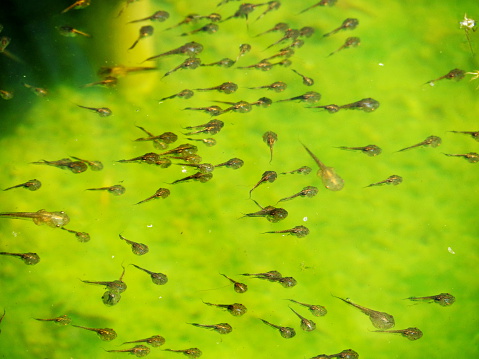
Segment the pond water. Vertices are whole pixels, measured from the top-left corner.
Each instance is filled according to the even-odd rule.
[[[134,347],[123,343],[161,334],[167,342],[159,348],[151,347],[151,356],[175,358],[181,355],[161,350],[199,348],[205,358],[310,358],[323,353],[330,355],[351,348],[364,358],[474,358],[479,356],[478,317],[478,164],[444,154],[479,153],[479,144],[470,136],[449,131],[478,131],[478,81],[469,73],[461,79],[444,79],[429,83],[455,69],[470,72],[478,71],[479,34],[459,28],[464,16],[479,19],[477,1],[434,2],[420,1],[339,0],[332,6],[319,6],[298,14],[316,2],[312,0],[281,1],[281,7],[258,18],[268,6],[257,7],[250,15],[217,23],[218,32],[181,35],[206,26],[210,20],[201,19],[169,29],[190,14],[219,13],[224,19],[236,13],[241,2],[168,0],[92,2],[89,6],[60,13],[74,1],[52,1],[23,5],[1,5],[0,22],[11,41],[0,56],[0,89],[13,92],[14,98],[0,101],[0,183],[5,189],[36,178],[43,184],[36,192],[21,187],[1,192],[0,212],[65,211],[71,220],[64,228],[90,234],[90,242],[77,241],[74,233],[45,225],[36,225],[31,218],[0,218],[0,252],[39,254],[40,263],[26,266],[19,258],[0,254],[0,312],[6,313],[0,324],[0,358],[119,358],[127,354],[106,352]],[[211,181],[171,183],[198,172],[174,157],[168,169],[148,163],[118,163],[158,150],[151,141],[133,141],[147,136],[138,126],[156,135],[171,131],[179,137],[168,149],[187,143],[195,144],[203,163],[219,164],[237,157],[245,162],[241,169],[215,168]],[[291,39],[266,49],[282,37],[282,31],[258,35],[283,21],[293,29],[312,26],[315,31],[290,58],[291,66],[274,65],[269,71],[248,68],[291,44]],[[193,41],[205,48],[198,55],[204,65],[227,57],[238,61],[230,68],[215,66],[179,70],[164,76],[188,57],[176,54],[149,61],[144,60]],[[378,333],[365,314],[334,296],[394,316],[396,330],[418,327],[425,335],[413,342],[397,334]],[[213,101],[254,102],[265,96],[274,102],[268,107],[255,106],[247,113],[230,111],[218,116],[183,109],[217,105],[224,109],[232,105]],[[102,162],[103,170],[79,172],[33,163],[73,157]],[[117,304],[108,307],[101,302],[105,288],[81,281],[117,281],[121,275],[128,287]],[[110,343],[85,330],[33,319],[68,315],[76,326],[114,329],[119,336]],[[302,145],[344,180],[344,189],[330,192],[317,175],[318,165]],[[286,209],[289,215],[278,223],[244,215],[262,210],[253,202]],[[292,288],[239,274],[274,271],[298,281]],[[312,106],[347,105],[369,97],[380,103],[372,112],[343,108],[335,113]],[[188,126],[203,125],[214,118],[225,122],[219,133],[186,135]],[[118,82],[113,87],[83,86],[105,79],[97,75],[101,67],[115,68]],[[457,299],[453,306],[404,299],[450,293]],[[219,304],[242,303],[249,311],[238,318],[204,302]],[[229,323],[234,330],[225,336],[188,323],[212,324]],[[320,318],[286,299],[325,306],[328,313]],[[296,337],[287,340],[259,319],[296,329]],[[167,275],[168,283],[156,286],[145,273],[130,264]],[[227,81],[239,85],[233,94],[196,90],[218,86]],[[318,195],[277,202],[309,186],[318,187]],[[321,93],[320,102],[277,101],[301,96],[310,91]],[[301,331],[299,319],[287,306],[316,323],[316,331]],[[150,252],[138,257],[121,237],[147,245]],[[348,18],[359,19],[359,26],[324,37]],[[378,156],[337,147],[362,147],[375,144],[383,150]],[[430,135],[441,137],[441,145],[399,150],[422,142]],[[269,232],[289,229],[305,225],[310,233],[305,237]],[[68,25],[91,36],[62,37],[57,28]],[[160,10],[170,13],[166,21],[131,22],[151,15]],[[126,193],[117,196],[107,191],[86,190],[122,184]],[[269,130],[277,134],[272,156],[262,136]],[[248,292],[239,294],[222,274],[248,285]],[[153,25],[153,35],[144,37],[130,50],[142,26]],[[254,88],[279,81],[288,84],[283,92]],[[276,181],[262,183],[250,193],[265,171],[276,171]],[[387,179],[392,174],[403,178],[398,185],[367,186]],[[195,91],[193,98],[160,100],[186,89]],[[171,195],[138,204],[161,188],[168,188]],[[329,55],[342,46],[348,37],[359,37],[360,44]],[[113,115],[105,117],[79,106],[110,109]],[[37,96],[22,83],[48,90],[47,97]],[[304,166],[312,167],[311,174],[281,174]],[[217,144],[210,147],[189,139],[215,138]],[[125,73],[117,66],[157,68]],[[240,44],[251,44],[251,51],[238,58]],[[308,87],[293,69],[315,81]]]

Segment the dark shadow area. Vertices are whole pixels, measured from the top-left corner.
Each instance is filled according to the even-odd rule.
[[[77,88],[89,80],[96,78],[96,72],[102,62],[106,60],[108,49],[112,46],[111,41],[104,41],[113,18],[114,6],[120,1],[92,2],[90,6],[80,10],[71,10],[63,14],[61,12],[75,1],[48,0],[40,1],[28,1],[2,0],[0,4],[0,24],[4,26],[0,36],[8,36],[11,40],[4,53],[0,53],[0,89],[14,92],[14,98],[10,100],[0,99],[0,135],[6,135],[21,121],[22,117],[39,98],[23,85],[25,83],[52,91],[55,87],[62,86]],[[58,27],[65,25],[80,29],[93,36],[89,38],[84,36],[67,37],[60,34]]]

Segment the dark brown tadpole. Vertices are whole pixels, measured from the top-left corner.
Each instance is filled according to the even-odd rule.
[[[240,316],[244,315],[247,311],[247,309],[244,305],[240,303],[226,304],[215,304],[206,302],[202,302],[205,304],[209,306],[214,306],[225,309],[232,315],[235,316]]]
[[[403,180],[401,176],[397,175],[392,175],[387,178],[387,179],[374,183],[371,184],[365,187],[381,186],[384,185],[397,185],[401,183],[402,183]]]
[[[82,159],[77,157],[71,156],[70,157],[76,160],[84,163],[87,164],[92,171],[99,171],[103,169],[103,165],[101,161],[94,160],[94,161]]]
[[[146,254],[149,252],[149,247],[145,244],[137,242],[131,241],[124,237],[120,234],[119,237],[120,239],[124,240],[127,244],[131,246],[131,249],[133,253],[139,256]]]
[[[336,0],[322,0],[317,3],[301,11],[299,14],[301,14],[309,10],[319,6],[333,6],[338,1]]]
[[[368,146],[356,147],[348,147],[344,146],[336,147],[343,150],[359,151],[371,157],[374,157],[382,153],[382,149],[376,145],[366,145]]]
[[[91,35],[87,33],[67,25],[65,25],[57,27],[57,29],[60,35],[67,37],[75,37],[79,35],[81,36],[88,37],[88,38],[92,37]]]
[[[152,36],[154,32],[154,28],[152,26],[148,25],[146,26],[142,26],[139,31],[139,36],[137,40],[133,43],[129,49],[130,50],[134,48],[138,43],[141,39]]]
[[[280,92],[284,91],[287,87],[287,84],[281,81],[276,81],[269,85],[260,86],[256,87],[251,87],[247,89],[265,89],[272,90],[279,93]]]
[[[164,199],[168,197],[170,194],[170,190],[166,188],[159,188],[154,194],[145,199],[141,201],[136,203],[137,204],[139,204],[147,202],[151,200],[160,198]]]
[[[238,282],[229,277],[224,274],[220,274],[230,281],[232,284],[233,282],[235,292],[240,293],[244,293],[248,290],[248,286],[246,284]]]
[[[261,319],[260,319],[263,323],[276,329],[279,330],[280,333],[282,337],[286,339],[293,338],[296,334],[294,328],[289,327],[285,327],[273,324],[265,320]]]
[[[157,285],[163,285],[167,283],[168,281],[168,276],[162,273],[153,272],[149,270],[143,268],[134,264],[131,264],[131,265],[140,270],[150,275],[152,282]]]
[[[88,233],[84,232],[75,231],[70,229],[64,228],[66,227],[62,227],[60,228],[70,233],[76,234],[75,235],[76,239],[80,242],[84,243],[90,241],[90,236]]]
[[[60,13],[63,14],[71,10],[78,10],[83,9],[89,6],[90,4],[90,0],[78,0],[66,8]]]
[[[230,324],[226,323],[222,323],[210,325],[207,325],[195,323],[188,323],[190,324],[196,327],[197,327],[214,330],[215,331],[220,334],[229,334],[232,330],[232,328]]]
[[[233,158],[225,162],[215,165],[215,167],[224,167],[232,169],[237,169],[241,168],[244,164],[244,161],[238,158]]]
[[[276,142],[278,138],[277,134],[275,132],[271,131],[268,131],[263,134],[263,141],[267,144],[270,149],[270,159],[269,163],[271,163],[273,158],[273,147]]]
[[[384,330],[389,329],[394,327],[395,323],[393,316],[387,313],[373,310],[359,305],[351,302],[349,299],[345,299],[332,295],[335,297],[350,305],[355,307],[368,316],[370,320],[374,327]]]
[[[304,317],[297,312],[292,308],[290,306],[291,312],[292,310],[294,314],[300,318],[300,326],[302,330],[307,331],[312,331],[316,329],[316,325],[315,322]]]
[[[142,357],[147,355],[150,353],[150,349],[147,346],[143,345],[137,345],[132,348],[128,349],[114,350],[107,350],[107,352],[122,352],[129,353],[138,357]]]
[[[96,113],[101,117],[107,117],[111,115],[112,115],[112,111],[109,108],[105,107],[97,108],[93,107],[89,107],[78,105],[77,106],[84,109],[87,109]]]
[[[204,183],[212,179],[213,175],[212,173],[204,173],[198,172],[194,174],[180,179],[176,180],[170,184],[174,184],[188,181],[192,180]]]
[[[58,325],[62,325],[65,326],[71,324],[71,318],[66,315],[61,315],[61,316],[53,318],[44,319],[40,318],[34,318],[35,320],[40,321],[48,322],[52,322]]]
[[[197,21],[197,20],[202,17],[198,14],[189,14],[181,21],[175,25],[167,28],[163,31],[165,31],[178,27],[182,25],[191,23]]]
[[[198,134],[207,134],[214,135],[220,132],[224,125],[223,121],[216,119],[214,119],[204,124],[193,126],[189,126],[184,128],[190,130],[196,130],[191,132],[185,133],[185,135],[189,135],[187,136]]]
[[[258,69],[262,71],[268,71],[272,69],[273,64],[271,62],[264,60],[259,61],[261,62],[252,65],[246,66],[236,67],[239,69]]]
[[[282,32],[286,31],[289,27],[290,26],[286,23],[281,22],[279,23],[278,23],[270,29],[263,32],[255,36],[256,37],[258,37],[268,33],[282,31]]]
[[[375,332],[389,333],[393,333],[400,334],[404,337],[412,341],[419,339],[423,336],[423,334],[421,330],[415,327],[410,327],[405,329],[399,330],[376,330]]]
[[[448,154],[444,153],[444,155],[454,157],[459,157],[463,158],[469,162],[471,163],[475,163],[479,162],[479,154],[474,152],[468,152],[470,153],[462,154]]]
[[[290,301],[303,306],[307,307],[311,313],[315,316],[320,317],[318,316],[323,316],[327,314],[327,311],[325,307],[320,305],[313,305],[300,302],[292,299],[287,299]]]
[[[201,66],[216,66],[225,68],[229,68],[233,66],[235,63],[235,61],[229,58],[224,58],[220,60],[212,63],[206,64],[201,64]]]
[[[40,161],[32,162],[32,164],[38,164],[52,166],[57,168],[70,170],[71,172],[76,174],[79,173],[85,172],[88,168],[87,164],[86,164],[82,161],[72,161],[68,158],[62,158],[64,159],[53,161],[42,160]]]
[[[284,219],[288,216],[288,212],[284,209],[282,208],[278,208],[271,206],[261,207],[255,200],[255,202],[261,209],[262,210],[252,213],[245,214],[240,218],[249,217],[265,217],[269,222],[276,223]]]
[[[134,141],[152,141],[155,148],[164,150],[164,149],[168,148],[168,145],[174,142],[178,139],[177,135],[171,132],[165,132],[159,135],[155,135],[144,128],[140,126],[135,126],[139,129],[148,135],[148,137],[144,137],[135,139]]]
[[[132,162],[135,163],[139,163],[154,164],[159,166],[162,168],[166,168],[170,166],[172,161],[167,158],[164,158],[160,157],[160,155],[156,153],[151,152],[131,159],[127,159],[116,161],[119,162],[124,163],[128,163]]]
[[[339,106],[335,104],[331,104],[327,105],[317,106],[312,106],[308,108],[319,108],[323,109],[332,114],[337,112],[340,110],[340,106]]]
[[[434,86],[437,81],[444,79],[459,81],[463,79],[466,73],[465,71],[457,68],[455,68],[444,75],[436,79],[428,81],[424,84],[430,84],[428,85]]]
[[[9,187],[3,190],[4,191],[10,190],[16,188],[25,188],[31,191],[35,191],[39,189],[41,186],[42,185],[40,181],[36,179],[33,179],[11,187]]]
[[[158,347],[164,344],[165,342],[165,338],[159,335],[155,335],[148,338],[131,341],[125,342],[123,344],[142,343],[146,343],[152,346],[153,347]]]
[[[339,109],[344,109],[361,110],[365,112],[372,112],[378,109],[380,105],[378,101],[372,98],[364,98],[364,99],[351,103],[339,106]]]
[[[280,1],[269,1],[269,2],[261,4],[262,5],[267,5],[267,7],[263,12],[263,13],[258,16],[255,21],[259,20],[260,19],[266,15],[268,13],[274,10],[275,10],[279,9],[281,5]]]
[[[226,113],[231,111],[239,113],[247,113],[251,111],[252,109],[252,104],[249,103],[245,101],[232,102],[216,101],[215,102],[223,103],[231,105],[231,106],[223,110],[222,114]]]
[[[114,340],[117,336],[117,334],[113,329],[109,328],[91,328],[75,325],[71,326],[75,327],[91,331],[96,332],[100,339],[104,341],[109,341]]]
[[[221,84],[213,87],[205,88],[201,88],[193,89],[196,91],[216,91],[228,94],[234,93],[238,89],[238,85],[232,82],[225,82]]]
[[[126,188],[124,186],[120,185],[113,185],[111,186],[95,188],[89,188],[86,190],[93,191],[106,191],[114,195],[118,196],[123,194],[126,192]]]
[[[193,30],[189,32],[182,33],[180,36],[184,36],[193,35],[199,33],[206,33],[211,34],[216,33],[219,29],[219,28],[218,24],[214,23],[210,23],[208,24],[203,26],[199,28]]]
[[[160,11],[162,10],[156,12],[150,16],[143,18],[135,20],[128,22],[129,23],[134,23],[139,22],[151,20],[149,21],[155,21],[162,22],[169,18],[169,13],[165,11]]]
[[[193,70],[197,68],[201,65],[201,61],[199,58],[191,57],[182,62],[181,64],[171,70],[167,72],[163,75],[162,79],[179,70],[184,69],[189,69]]]
[[[201,350],[197,348],[188,348],[190,349],[178,350],[168,349],[164,349],[164,351],[168,351],[172,352],[181,353],[190,358],[199,358],[202,354]]]
[[[118,81],[117,77],[111,76],[106,76],[103,80],[85,84],[79,87],[84,88],[96,86],[99,86],[107,88],[112,88],[116,86],[118,82]]]
[[[193,41],[194,42],[189,42],[179,47],[161,54],[150,57],[143,61],[148,61],[156,59],[162,57],[172,55],[185,55],[189,57],[193,57],[202,52],[203,50],[203,45]]]
[[[48,94],[48,90],[44,88],[36,87],[26,83],[23,83],[24,86],[30,90],[36,95],[40,97],[46,97]],[[3,45],[0,47],[4,47]],[[2,39],[4,39],[3,37]]]
[[[255,189],[260,185],[267,182],[272,183],[277,179],[277,173],[274,171],[266,171],[262,174],[261,178],[256,184],[249,192],[249,196],[251,199],[251,194],[254,189]]]
[[[105,79],[114,77],[115,78],[125,76],[131,73],[138,72],[150,71],[159,69],[156,67],[129,67],[122,65],[115,66],[102,66],[98,72],[98,76],[106,78]]]
[[[344,49],[360,46],[360,38],[358,37],[348,37],[342,46],[340,47],[336,50],[330,53],[328,56],[331,56],[336,53]]]
[[[277,53],[273,55],[263,59],[263,61],[265,61],[280,57],[289,58],[295,54],[295,52],[293,48],[290,46],[287,47],[282,49]]]
[[[258,279],[262,279],[267,280],[271,282],[275,282],[280,283],[283,287],[287,288],[294,287],[297,283],[297,281],[292,277],[283,277],[281,273],[275,270],[274,270],[263,273],[244,273],[240,275],[247,276],[251,276]]]
[[[314,80],[311,78],[307,77],[304,75],[303,75],[297,71],[293,69],[291,70],[302,78],[303,80],[303,84],[307,86],[311,86],[314,85]]]
[[[282,175],[289,174],[300,174],[307,175],[311,173],[312,169],[308,166],[303,166],[299,168],[298,169],[287,172],[283,172],[281,173]]]
[[[298,238],[302,238],[308,235],[309,233],[310,232],[308,228],[304,226],[297,226],[290,229],[276,231],[272,231],[264,232],[265,233],[272,233],[287,234],[295,236]]]
[[[254,11],[254,10],[258,5],[253,4],[249,3],[244,3],[239,6],[239,7],[237,11],[232,15],[223,20],[222,22],[229,20],[233,18],[244,18],[248,21],[248,16],[250,13]]]
[[[210,106],[208,107],[204,107],[194,108],[190,107],[184,108],[184,110],[188,110],[201,111],[205,112],[211,115],[212,116],[217,116],[223,113],[223,109],[218,106]]]
[[[271,270],[271,271],[259,273],[244,273],[240,275],[253,277],[259,279],[264,279],[270,281],[272,281],[283,278],[282,274],[280,272],[275,270]]]
[[[350,359],[357,359],[359,358],[359,354],[353,350],[351,349],[346,349],[348,350],[344,350],[339,353],[335,354],[329,354],[331,355],[325,354],[320,354],[309,359],[331,359],[335,358]]]
[[[264,50],[266,50],[274,46],[287,40],[295,41],[301,34],[299,30],[289,28],[284,31],[284,34],[282,38],[270,45]]]
[[[16,253],[4,252],[0,252],[0,255],[3,255],[17,257],[23,261],[26,265],[33,265],[37,264],[40,260],[40,258],[37,253],[31,253],[33,252],[25,253]],[[1,323],[1,318],[0,321]]]
[[[448,293],[441,293],[437,295],[436,295],[421,297],[411,297],[407,298],[408,300],[415,301],[422,301],[432,303],[436,303],[442,306],[449,306],[453,304],[454,304],[455,300],[454,296]]]
[[[171,99],[176,98],[188,99],[194,96],[194,92],[193,91],[188,89],[184,89],[178,93],[165,97],[159,100],[159,103],[162,103],[163,101]]]
[[[302,190],[295,194],[291,196],[283,198],[278,201],[278,203],[281,202],[288,201],[298,197],[304,197],[311,198],[315,196],[316,196],[319,191],[317,187],[313,186],[307,186],[302,189]]]
[[[439,146],[442,143],[442,139],[440,137],[431,135],[433,136],[429,136],[424,140],[418,143],[408,147],[398,150],[398,152],[400,152],[404,151],[418,147],[430,147],[434,148]]]
[[[298,101],[310,103],[314,103],[318,102],[321,98],[321,94],[317,92],[313,91],[311,91],[301,95],[297,96],[287,99],[279,100],[275,102],[295,101]]]
[[[110,281],[87,281],[83,280],[81,281],[88,284],[92,284],[104,286],[108,291],[120,294],[124,292],[127,288],[127,287],[126,283],[122,281],[125,272],[125,268],[123,268],[122,274],[118,280]]]
[[[343,22],[339,27],[323,35],[323,37],[327,37],[336,33],[342,30],[351,30],[355,29],[358,25],[359,23],[358,19],[354,18],[348,18],[343,21]]]

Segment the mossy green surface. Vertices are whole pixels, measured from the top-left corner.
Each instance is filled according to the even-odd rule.
[[[206,21],[162,32],[191,13],[231,15],[238,9],[239,1],[216,7],[218,1],[140,1],[131,3],[120,17],[115,17],[124,3],[105,5],[93,0],[90,7],[58,16],[63,7],[49,9],[45,21],[52,29],[37,36],[46,41],[42,59],[25,58],[11,77],[2,77],[1,89],[16,91],[14,99],[0,102],[3,134],[0,139],[0,184],[5,188],[37,177],[44,186],[34,193],[20,188],[0,193],[0,212],[64,210],[72,218],[67,228],[90,233],[92,241],[79,244],[73,234],[23,220],[0,219],[0,252],[38,252],[42,261],[31,267],[12,257],[0,256],[0,311],[7,310],[0,327],[0,357],[8,358],[119,358],[128,354],[104,352],[128,347],[119,344],[157,334],[166,337],[164,348],[181,349],[199,347],[205,358],[309,358],[322,353],[334,354],[351,347],[365,358],[474,358],[479,355],[477,302],[478,288],[477,166],[459,158],[447,157],[442,153],[478,152],[479,143],[466,136],[447,132],[453,130],[478,131],[477,85],[468,74],[462,81],[439,80],[434,87],[423,84],[456,68],[477,71],[477,56],[471,56],[464,32],[458,24],[465,14],[479,19],[475,1],[429,3],[424,1],[339,0],[334,7],[319,7],[300,15],[296,14],[315,1],[282,2],[281,8],[254,22],[261,9],[253,11],[248,28],[243,18],[220,23],[218,33],[179,37],[182,32],[195,29]],[[195,172],[177,165],[162,170],[151,165],[115,162],[155,151],[150,142],[132,142],[143,135],[135,126],[141,126],[156,134],[169,131],[179,134],[177,145],[188,142],[182,128],[208,122],[208,114],[181,109],[211,105],[213,101],[255,101],[264,95],[276,101],[309,91],[321,92],[320,105],[349,103],[371,96],[382,105],[372,113],[342,110],[333,115],[295,102],[274,103],[270,108],[255,108],[248,114],[228,113],[217,117],[226,123],[212,148],[195,142],[204,161],[216,164],[237,156],[246,162],[241,169],[216,168],[211,182],[166,184]],[[185,59],[178,55],[140,64],[146,58],[194,40],[205,45],[200,57],[205,64],[227,57],[236,58],[240,43],[251,43],[253,50],[238,60],[238,66],[252,65],[283,47],[265,48],[280,37],[278,33],[254,37],[282,20],[292,27],[313,26],[317,31],[291,59],[293,68],[315,80],[314,86],[307,88],[289,68],[275,67],[268,72],[212,67],[178,71],[161,80],[162,75]],[[290,171],[305,165],[314,168],[312,174],[279,176],[274,183],[260,185],[251,196],[265,207],[310,185],[320,187],[319,195],[281,203],[290,216],[276,224],[261,218],[239,218],[259,209],[247,196],[265,170]],[[418,326],[425,336],[414,343],[398,335],[378,334],[365,315],[330,294],[394,315],[397,329]],[[158,66],[158,71],[133,74],[120,78],[116,89],[78,87],[98,80],[95,74],[100,66]],[[103,161],[103,171],[75,174],[52,167],[29,164],[42,159],[54,160],[70,156]],[[117,306],[106,307],[101,300],[104,289],[80,282],[119,279],[124,264],[127,288]],[[327,306],[328,315],[314,319],[305,308],[293,307],[301,314],[316,321],[317,331],[301,332],[298,318],[289,310],[287,298]],[[300,143],[304,144],[346,181],[342,192],[327,191],[316,174],[317,167]],[[93,332],[36,321],[31,318],[52,318],[67,313],[78,326],[115,328],[119,338],[103,343]],[[171,13],[168,21],[153,24],[156,33],[128,51],[142,24],[125,24],[161,9]],[[237,93],[196,92],[190,100],[157,101],[182,90],[215,86],[227,80],[239,84]],[[238,275],[276,270],[299,281],[295,288],[284,288],[277,284]],[[452,293],[458,301],[450,307],[410,302],[403,298],[443,293]],[[66,23],[92,34],[93,38],[62,38],[53,27]],[[242,302],[249,313],[237,318],[201,301],[223,304]],[[347,17],[359,18],[359,28],[323,39],[322,34],[338,26]],[[230,322],[234,332],[225,336],[186,324],[193,322],[207,324]],[[384,153],[372,158],[358,152],[342,151],[337,146],[364,146],[370,144],[380,145]],[[287,341],[258,319],[296,328],[297,336]],[[395,151],[426,139],[430,134],[442,137],[441,147]],[[168,275],[168,284],[159,287],[130,263]],[[290,228],[305,224],[312,232],[305,238],[263,232]],[[149,245],[150,252],[138,258],[118,235]],[[122,197],[85,189],[122,183],[128,189]],[[364,187],[396,173],[405,179],[399,186]],[[272,164],[262,134],[268,130],[278,133]],[[362,45],[330,55],[349,36],[360,36]],[[281,93],[246,88],[286,81],[288,89]],[[161,187],[170,188],[170,197],[135,205]],[[237,294],[220,272],[249,285],[247,293]],[[22,82],[49,89],[49,96],[40,99],[21,86]],[[77,106],[111,107],[114,115],[104,118]],[[21,55],[28,44],[19,45],[7,27],[2,31],[12,37],[10,51]],[[151,357],[174,357],[179,355],[152,348]],[[472,47],[479,52],[477,34],[471,32]],[[11,59],[1,56],[0,63],[12,67]],[[34,49],[39,46],[32,32],[30,40]]]

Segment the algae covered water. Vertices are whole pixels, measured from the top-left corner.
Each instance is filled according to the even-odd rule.
[[[351,348],[363,358],[473,358],[478,356],[477,197],[477,111],[478,36],[470,19],[479,19],[476,1],[449,2],[337,0],[303,11],[318,2],[312,0],[268,2],[249,7],[247,19],[238,1],[148,1],[92,1],[68,10],[74,1],[1,5],[0,89],[14,96],[0,101],[1,189],[12,188],[0,193],[0,253],[36,253],[27,257],[0,254],[0,356],[6,358],[121,358],[135,345],[146,345],[151,357],[183,357],[168,350],[200,349],[204,358],[311,358],[322,354],[333,355]],[[213,166],[238,158],[243,166],[197,167],[192,153]],[[328,313],[319,317],[297,302],[324,306]],[[411,341],[399,334],[374,331],[419,328],[423,336],[409,330]],[[323,37],[348,19],[357,19],[357,24]],[[404,298],[432,296],[450,292],[455,302],[446,296],[418,301]],[[236,291],[227,277],[247,285],[247,292]],[[121,344],[154,336],[165,338],[155,342]],[[157,155],[187,143],[189,150]],[[218,113],[187,109],[220,106]],[[202,46],[201,51],[181,46],[193,42]],[[180,53],[144,60],[175,49]],[[285,174],[305,166],[312,172]],[[283,22],[288,26],[257,36]],[[76,327],[115,330],[100,333]],[[267,323],[295,330],[281,332]],[[242,43],[252,45],[240,57]],[[199,126],[218,119],[222,125]],[[223,64],[201,67],[228,58]],[[241,275],[273,272],[258,277]],[[226,83],[226,87],[203,91]]]

